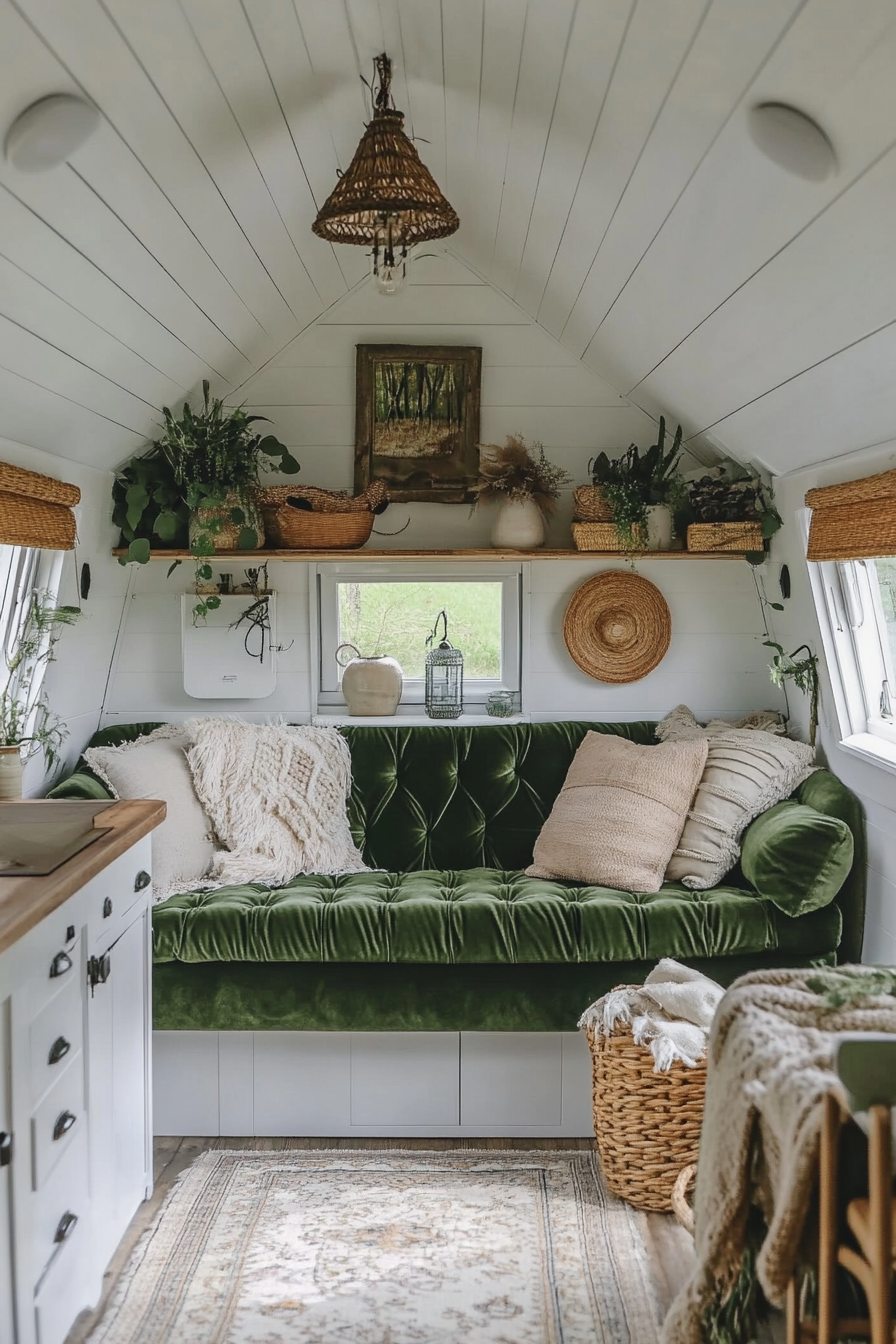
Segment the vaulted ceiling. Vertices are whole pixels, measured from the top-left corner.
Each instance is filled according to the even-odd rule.
[[[896,436],[896,6],[888,0],[463,0],[0,0],[0,135],[25,106],[48,92],[78,92],[92,100],[104,115],[100,130],[63,168],[28,176],[0,162],[0,435],[103,467],[121,462],[152,433],[161,404],[175,401],[208,376],[219,390],[233,389],[364,279],[368,263],[359,249],[330,246],[311,235],[311,221],[357,144],[370,102],[361,78],[384,49],[395,62],[394,92],[424,159],[462,218],[450,248],[595,371],[643,409],[681,419],[689,435],[782,472]],[[838,170],[822,184],[797,179],[760,155],[747,135],[747,110],[764,99],[794,103],[821,123],[835,148]]]

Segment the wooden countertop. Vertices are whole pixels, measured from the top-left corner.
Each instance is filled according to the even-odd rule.
[[[0,878],[0,954],[7,949],[135,843],[163,822],[166,814],[166,803],[154,800],[124,800],[113,803],[95,818],[95,825],[112,830],[45,876]],[[52,807],[53,803],[35,799],[32,805]]]

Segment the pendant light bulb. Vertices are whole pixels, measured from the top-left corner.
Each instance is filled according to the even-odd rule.
[[[372,273],[375,286],[378,292],[387,296],[397,294],[408,280],[411,259],[407,248],[400,238],[400,222],[395,215],[383,215],[376,231],[372,254]]]

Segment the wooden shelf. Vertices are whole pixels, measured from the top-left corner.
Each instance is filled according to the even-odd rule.
[[[316,562],[350,560],[375,561],[420,560],[504,561],[509,560],[597,560],[602,561],[627,558],[623,552],[581,551],[574,549],[509,550],[489,547],[478,549],[447,549],[443,550],[381,549],[303,550],[271,549],[251,551],[223,551],[207,558],[209,563],[219,568],[225,563],[280,561]],[[694,560],[743,560],[744,552],[692,552],[677,550],[644,552],[630,558],[637,561]],[[156,561],[191,560],[189,549],[153,550],[150,559]],[[112,555],[119,556],[127,553],[124,549],[115,549]]]

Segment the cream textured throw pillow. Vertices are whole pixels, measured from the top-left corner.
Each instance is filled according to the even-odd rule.
[[[152,832],[153,902],[157,903],[171,895],[201,887],[215,853],[213,828],[196,795],[185,755],[189,740],[181,725],[170,724],[134,741],[111,747],[91,747],[83,753],[87,764],[102,780],[117,799],[159,799],[167,804],[166,820]]]
[[[732,729],[709,738],[705,771],[679,842],[666,871],[667,881],[678,881],[697,891],[715,887],[739,859],[741,834],[756,816],[789,796],[814,770],[815,751],[808,745],[762,731],[747,729]]]
[[[352,839],[345,808],[351,785],[351,759],[347,741],[335,729],[207,718],[187,722],[186,729],[192,739],[188,760],[197,793],[212,819],[218,836],[227,849],[216,854],[211,870],[212,885],[259,883],[281,887],[299,873],[338,874],[368,870]]]
[[[641,892],[658,892],[699,782],[707,755],[706,739],[655,746],[640,746],[618,736],[588,732],[574,757],[562,789],[535,844],[533,863],[526,871],[529,876],[572,879],[617,889]]]

